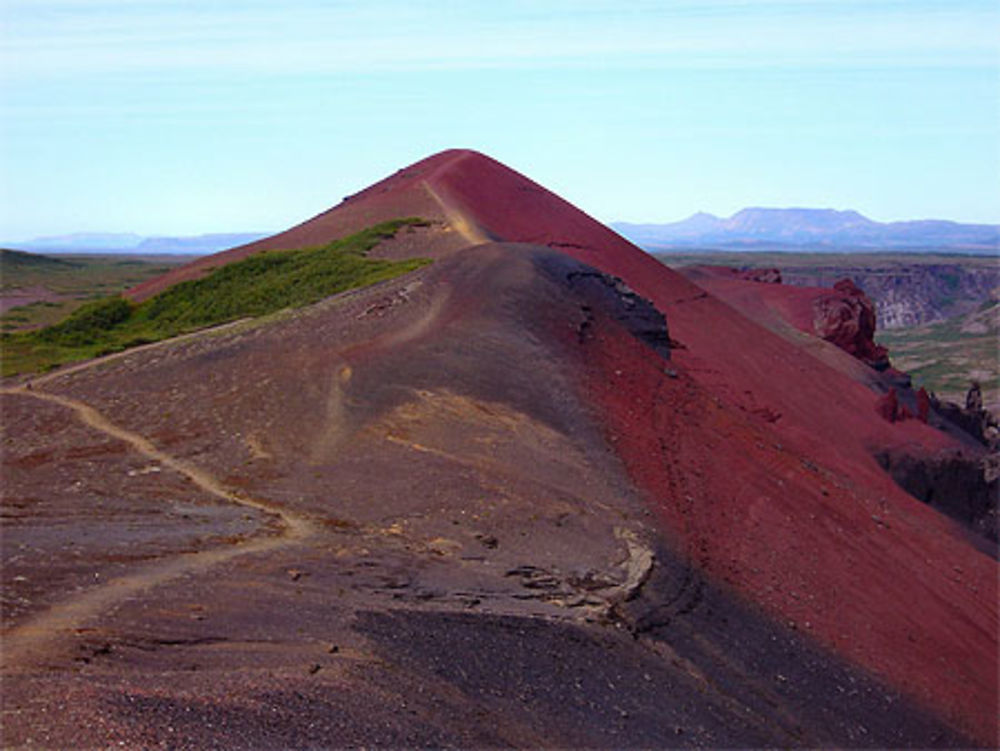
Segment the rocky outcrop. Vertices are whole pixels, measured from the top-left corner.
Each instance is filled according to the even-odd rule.
[[[890,387],[887,393],[881,397],[876,403],[876,410],[881,417],[892,424],[903,419],[897,391],[895,387]]]
[[[957,429],[987,448],[985,452],[970,441],[968,449],[944,452],[934,455],[920,455],[897,449],[880,451],[875,458],[900,487],[914,497],[961,523],[969,529],[995,543],[998,539],[998,497],[1000,490],[1000,426],[992,413],[983,408],[981,392],[978,383],[973,383],[967,395],[965,406],[939,400],[923,388],[916,391],[905,387],[892,387],[876,402],[876,411],[890,423],[915,418],[952,432]],[[915,404],[916,416],[904,402]],[[994,545],[986,550],[995,556],[997,552]]]
[[[920,387],[916,393],[917,415],[919,420],[924,423],[928,422],[931,404],[930,395],[924,387]]]
[[[708,275],[715,277],[771,284],[782,284],[783,280],[781,270],[774,267],[755,267],[749,266],[737,267],[709,264],[698,264],[684,268],[682,272],[692,278],[696,278],[700,275]]]
[[[572,271],[566,274],[566,279],[572,289],[578,292],[585,304],[581,306],[584,318],[578,328],[578,334],[581,340],[585,339],[592,322],[592,313],[595,305],[612,312],[618,322],[635,337],[644,342],[665,359],[670,359],[671,341],[665,317],[652,303],[635,292],[618,277],[591,269]]]
[[[998,298],[997,289],[1000,284],[1000,270],[996,265],[968,262],[958,262],[953,264],[917,263],[871,266],[826,266],[810,268],[783,268],[782,275],[784,283],[796,286],[830,286],[836,279],[849,278],[875,302],[878,329],[887,330],[918,326],[971,312],[986,300]]]
[[[813,303],[813,328],[816,334],[878,370],[885,370],[890,366],[886,348],[875,343],[876,318],[874,306],[862,290],[848,278],[835,283],[833,290],[816,298]]]
[[[983,407],[981,388],[978,383],[973,382],[967,394],[964,408],[960,405],[938,399],[932,395],[930,399],[934,410],[942,417],[972,437],[978,442],[995,451],[1000,449],[1000,422],[992,412]]]
[[[738,271],[738,277],[745,280],[763,283],[782,284],[783,280],[781,272],[778,268],[747,268]]]
[[[959,451],[926,457],[897,452],[883,451],[875,457],[900,487],[916,498],[961,523],[969,529],[995,543],[998,539],[998,495],[1000,484],[998,468],[1000,457],[996,454],[977,455]]]

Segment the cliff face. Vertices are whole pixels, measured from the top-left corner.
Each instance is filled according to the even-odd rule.
[[[800,286],[831,286],[839,279],[848,278],[874,301],[878,328],[884,330],[913,327],[969,312],[986,299],[1000,284],[1000,268],[994,265],[957,262],[953,264],[903,264],[895,267],[873,266],[827,266],[812,268],[782,268],[782,278],[785,284]]]

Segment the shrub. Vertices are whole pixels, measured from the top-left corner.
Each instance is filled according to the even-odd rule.
[[[73,312],[66,320],[41,330],[36,335],[39,340],[51,343],[73,346],[96,343],[117,326],[129,320],[133,311],[133,305],[119,295],[85,304]]]

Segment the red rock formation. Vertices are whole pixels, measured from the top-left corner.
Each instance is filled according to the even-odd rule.
[[[922,387],[917,391],[916,398],[917,402],[918,418],[922,423],[927,423],[930,409],[930,396],[924,387]]]
[[[874,342],[876,319],[874,306],[864,293],[848,278],[836,283],[832,291],[818,297],[813,301],[813,328],[816,334],[878,370],[883,370],[889,366],[888,354],[886,348]]]
[[[716,277],[771,284],[782,284],[781,270],[777,268],[738,268],[716,265],[699,264],[685,269],[686,274],[697,276],[703,274]]]
[[[758,269],[744,269],[739,272],[739,277],[748,281],[773,284],[782,284],[782,276],[779,268],[760,268]]]

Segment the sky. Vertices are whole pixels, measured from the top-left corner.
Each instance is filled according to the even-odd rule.
[[[397,169],[446,147],[476,148],[536,180],[602,221],[668,222],[701,210],[726,216],[748,205],[852,208],[880,221],[931,217],[1000,224],[1000,4],[994,0],[660,0],[408,1],[282,0],[0,0],[0,241],[95,230],[165,235],[280,230],[304,220]]]

